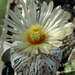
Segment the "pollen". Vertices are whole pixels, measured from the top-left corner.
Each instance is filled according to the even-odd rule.
[[[43,42],[44,42],[45,39],[45,35],[43,30],[43,26],[38,25],[34,25],[32,26],[28,29],[27,38],[30,43],[34,45],[39,44]]]

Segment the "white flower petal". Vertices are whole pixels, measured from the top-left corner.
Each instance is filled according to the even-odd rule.
[[[23,49],[23,53],[29,53],[33,50],[34,46],[32,45],[30,46],[24,50]]]
[[[50,17],[51,12],[53,8],[53,2],[52,0],[49,4],[47,11],[44,18],[43,19],[41,23],[41,25],[45,25],[45,24]]]
[[[13,34],[17,34],[17,35],[21,33],[11,28],[8,28],[7,26],[6,30],[12,32]]]
[[[19,10],[16,6],[15,9],[14,9],[16,14],[21,18],[24,24],[24,26],[28,28],[28,24],[27,24],[25,19],[19,11]]]
[[[23,29],[25,31],[26,30],[24,26],[23,28],[22,24],[20,28],[20,25],[19,25],[13,21],[7,18],[7,19],[4,20],[6,24],[7,24],[12,27],[22,32],[23,32]]]
[[[71,16],[71,14],[67,12],[64,11],[62,14],[61,16],[60,14],[60,17],[58,19],[50,29],[50,30],[54,28],[59,27],[63,24],[67,22],[67,20],[69,20]]]
[[[28,46],[24,49],[18,49],[20,48],[16,49],[15,50],[15,51],[21,54],[22,53],[29,53],[33,50],[33,46],[31,45],[32,46]]]
[[[69,35],[73,32],[73,28],[75,26],[71,23],[66,23],[68,24],[64,25],[63,29],[64,27],[64,30],[68,33],[65,35]]]
[[[30,3],[28,7],[28,12],[32,22],[32,25],[35,25],[36,23],[36,6],[33,0],[30,0]]]
[[[53,40],[56,39],[54,40],[59,39],[60,40],[65,38],[66,36],[67,31],[66,33],[66,31],[62,29],[61,31],[53,32],[53,34],[50,34],[50,35],[49,39],[52,40]]]
[[[48,9],[47,4],[48,3],[44,2],[43,3],[41,7],[41,11],[39,21],[40,26],[41,25],[41,21],[42,21],[47,11],[47,7]]]
[[[26,41],[25,37],[24,36],[19,34],[20,35],[13,35],[12,38],[13,39],[16,41],[23,41],[21,42]]]
[[[54,17],[50,22],[46,29],[48,29],[54,25],[56,21],[57,22],[60,18],[62,16],[59,16],[63,14],[63,10],[62,9],[58,11]]]
[[[47,34],[51,36],[52,35],[55,33],[59,33],[57,32],[62,31],[64,30],[60,27],[61,28],[57,27],[59,28],[52,29],[52,30],[48,32],[46,31]]]
[[[46,23],[44,27],[45,29],[53,19],[57,12],[57,11],[61,9],[61,7],[59,5],[58,7],[54,9],[51,13],[50,17]]]
[[[65,35],[70,35],[73,31],[73,29],[69,27],[65,27],[65,31],[68,33]],[[66,30],[66,28],[67,28],[67,29]]]
[[[54,45],[52,46],[59,47],[63,44],[62,43],[61,41],[50,41],[51,45],[52,44]]]
[[[16,41],[23,41],[21,42],[26,41],[23,36],[19,35],[13,35],[11,38],[13,42],[13,40]]]
[[[25,16],[30,27],[32,24],[31,19],[28,13],[26,5],[23,1],[22,4],[23,8],[25,15]]]
[[[53,46],[53,45],[48,42],[50,41],[47,42],[46,40],[46,43],[42,44],[49,50],[51,50]]]
[[[47,48],[46,46],[42,45],[40,45],[39,48],[42,53],[50,54],[48,53],[50,53]]]
[[[12,38],[10,39],[14,38],[10,35],[4,33],[4,37],[2,38]]]
[[[16,52],[20,52],[25,49],[29,47],[31,44],[27,42],[19,44],[11,47],[14,48]]]
[[[6,31],[9,31],[15,34],[20,34],[20,32],[17,32],[19,31],[12,29],[14,28],[9,28],[3,25],[1,25],[1,27],[6,29]]]
[[[21,21],[12,10],[9,10],[8,13],[15,22],[18,22],[16,23],[22,25],[22,22]]]
[[[37,47],[34,47],[32,51],[31,50],[31,54],[38,54],[38,50]]]

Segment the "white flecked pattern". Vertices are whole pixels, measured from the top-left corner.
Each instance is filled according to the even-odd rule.
[[[60,62],[62,58],[62,50],[61,50],[57,48],[53,48],[52,51],[51,49],[52,55],[41,54],[34,56],[30,58],[30,57],[24,54],[19,54],[15,53],[12,49],[11,52],[11,62],[12,66],[16,72],[17,74],[18,75],[55,75],[55,74],[58,69],[60,65]]]

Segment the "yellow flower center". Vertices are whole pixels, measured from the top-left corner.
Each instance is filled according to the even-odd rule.
[[[39,25],[35,25],[31,26],[28,30],[27,38],[30,43],[34,45],[39,44],[43,42],[44,42],[45,38],[45,33],[44,35],[43,27]]]

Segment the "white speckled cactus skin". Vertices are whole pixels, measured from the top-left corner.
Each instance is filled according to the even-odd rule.
[[[12,66],[16,72],[17,74],[18,75],[55,75],[55,74],[58,69],[60,65],[60,62],[62,58],[62,50],[61,50],[57,48],[53,48],[50,52],[53,54],[51,55],[41,54],[31,57],[28,56],[24,54],[18,54],[13,51],[11,51],[11,62]]]

